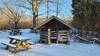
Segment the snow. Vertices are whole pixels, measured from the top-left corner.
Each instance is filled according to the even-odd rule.
[[[32,49],[27,50],[19,52],[15,54],[14,54],[9,51],[4,49],[5,45],[4,47],[1,43],[0,46],[0,56],[100,56],[100,45],[96,44],[88,44],[76,42],[71,42],[69,45],[65,44],[53,44],[49,45],[43,44],[39,44],[39,43],[32,45]],[[32,42],[34,42],[38,41],[40,36],[39,35],[39,34],[30,33],[29,31],[31,31],[29,29],[25,29],[21,31],[25,33],[22,34],[22,36],[25,36],[31,39]],[[3,42],[9,42],[9,37],[8,39],[9,35],[8,31],[3,31],[1,32],[0,33],[0,43]]]
[[[29,38],[18,35],[16,36],[9,36],[9,38],[20,40],[29,40]]]

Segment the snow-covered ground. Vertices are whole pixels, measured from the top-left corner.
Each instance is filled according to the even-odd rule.
[[[70,45],[60,44],[50,44],[52,45],[39,44],[39,43],[32,46],[32,49],[31,49],[24,51],[19,52],[15,54],[12,53],[7,50],[4,49],[5,45],[4,47],[1,43],[0,46],[0,56],[100,56],[100,45],[94,44],[87,44],[75,42],[71,42]],[[28,29],[22,30],[23,33],[22,36],[25,36],[31,39],[31,42],[35,42],[39,40],[39,34],[30,33],[30,30]],[[0,43],[3,42],[8,42],[9,41],[9,37],[8,39],[9,35],[8,31],[0,31]]]

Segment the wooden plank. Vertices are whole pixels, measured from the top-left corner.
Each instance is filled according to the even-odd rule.
[[[57,39],[57,37],[50,37],[50,39]]]
[[[61,30],[58,32],[68,32],[65,30]]]
[[[82,40],[89,42],[93,42],[89,40],[84,37],[78,36],[76,37],[79,38],[81,40]]]

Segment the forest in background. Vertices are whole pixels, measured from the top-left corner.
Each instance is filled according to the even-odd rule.
[[[17,25],[19,29],[25,29],[32,28],[32,17],[27,15],[25,16],[19,21],[18,25]],[[9,21],[9,19],[5,16],[0,16],[0,29],[2,30],[9,29],[13,29],[14,25],[13,23]],[[39,17],[37,21],[37,25],[38,25],[44,22],[46,19],[45,17]],[[72,20],[68,20],[64,19],[62,20],[66,22],[66,24],[71,25]]]

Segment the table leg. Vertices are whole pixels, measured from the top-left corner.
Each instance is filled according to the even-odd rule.
[[[8,46],[4,49],[8,49],[10,47]]]
[[[11,39],[9,43],[12,43],[13,41],[13,39]]]

